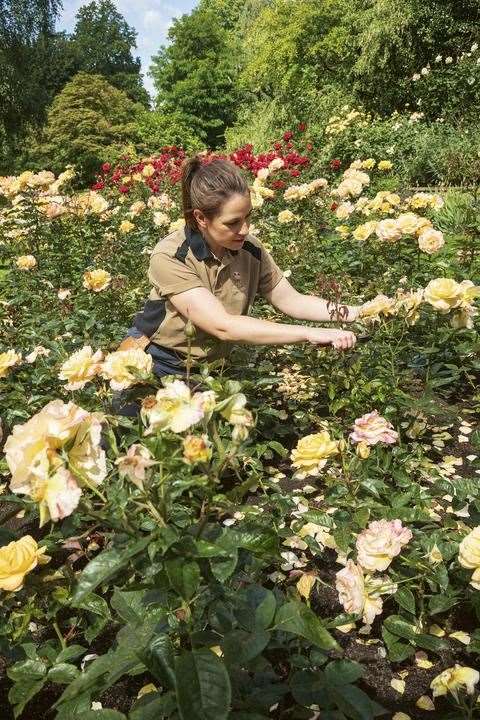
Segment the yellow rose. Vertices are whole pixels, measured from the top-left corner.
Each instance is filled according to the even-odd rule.
[[[110,285],[111,279],[111,274],[102,269],[96,269],[96,270],[84,272],[83,280],[83,287],[94,292],[99,292],[105,289]]]
[[[364,303],[360,308],[358,317],[368,321],[375,322],[380,320],[380,315],[393,315],[395,312],[395,300],[379,293],[373,300]]]
[[[92,190],[89,196],[89,207],[92,213],[101,214],[108,209],[108,202],[99,194]]]
[[[480,590],[480,526],[476,526],[460,543],[458,560],[461,565],[466,568],[475,570],[470,583],[473,587]]]
[[[124,220],[120,223],[119,228],[119,230],[122,234],[126,234],[132,231],[135,227],[133,223],[128,220]]]
[[[345,237],[349,235],[350,231],[349,227],[345,225],[340,225],[335,227],[336,232],[337,232],[343,237]]]
[[[377,226],[377,221],[369,221],[359,226],[353,231],[353,235],[354,239],[360,241],[364,241],[370,237],[375,231]]]
[[[364,169],[370,170],[374,168],[376,164],[376,161],[372,158],[368,158],[361,163],[361,167]]]
[[[39,548],[36,542],[29,534],[0,548],[0,589],[9,592],[15,592],[19,590],[23,587],[25,576],[35,568],[39,564],[44,564],[49,562],[51,558],[44,554],[45,547]]]
[[[0,354],[0,379],[6,376],[10,368],[20,363],[22,359],[22,354],[17,353],[13,350],[9,350]]]
[[[294,476],[299,479],[303,479],[308,475],[318,475],[320,470],[326,465],[328,458],[339,453],[338,442],[331,439],[327,430],[322,432],[311,434],[300,439],[296,448],[292,450],[291,454],[292,466],[298,469]]]
[[[418,217],[418,225],[416,231],[416,233],[417,237],[422,234],[425,230],[432,228],[432,223],[428,218],[422,217]]]
[[[461,303],[461,307],[470,308],[470,304],[475,298],[480,297],[480,286],[475,286],[473,282],[469,280],[463,280],[459,285],[462,294]]]
[[[153,165],[149,163],[150,164],[145,165],[142,171],[142,175],[147,178],[151,177],[155,172],[155,169]]]
[[[469,667],[465,667],[455,664],[455,666],[448,668],[434,678],[429,686],[433,691],[433,697],[446,695],[448,691],[458,700],[458,690],[465,688],[466,692],[470,695],[474,693],[474,686],[478,683],[480,676],[479,672]]]
[[[199,462],[207,462],[211,459],[212,451],[208,439],[206,435],[199,436],[187,435],[183,441],[183,456],[185,461],[189,464],[193,464]]]
[[[183,229],[185,226],[185,220],[184,218],[180,218],[170,223],[169,230],[170,233],[179,230]]]
[[[287,224],[292,222],[298,219],[290,210],[283,210],[278,213],[277,221],[282,224]]]
[[[143,182],[143,177],[141,173],[134,173],[132,176],[132,181],[137,182]]]
[[[462,300],[462,288],[455,280],[448,278],[436,278],[428,283],[424,291],[424,300],[441,313],[446,313],[450,310],[459,306]]]
[[[393,167],[393,163],[389,160],[380,160],[377,167],[379,171],[388,171],[392,169]]]
[[[435,230],[432,228],[427,228],[419,235],[418,242],[419,249],[430,255],[438,251],[445,243],[442,232]]]
[[[132,372],[133,369],[143,374],[147,375],[152,372],[153,360],[150,354],[139,348],[134,348],[129,350],[123,350],[114,352],[107,355],[101,368],[101,376],[110,381],[110,385],[113,390],[123,390],[140,381]]]
[[[149,435],[156,431],[170,430],[176,433],[183,432],[204,418],[206,413],[204,407],[209,406],[209,398],[205,398],[203,393],[196,393],[192,396],[191,390],[183,381],[174,380],[167,383],[166,387],[158,390],[156,396],[147,403],[142,404],[141,416],[144,423],[149,425],[144,435]]]
[[[91,346],[86,346],[74,353],[62,364],[58,377],[62,380],[69,380],[65,388],[72,391],[83,388],[85,384],[99,374],[101,367],[101,362],[103,359],[103,353],[99,350],[93,354]]]
[[[22,270],[29,270],[33,268],[37,265],[37,259],[32,255],[24,255],[18,257],[16,261],[17,267]]]

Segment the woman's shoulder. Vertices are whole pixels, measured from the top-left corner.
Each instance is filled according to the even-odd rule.
[[[186,237],[184,228],[174,230],[167,235],[159,239],[152,251],[151,256],[161,254],[165,255],[169,257],[174,257],[178,250],[186,241]]]

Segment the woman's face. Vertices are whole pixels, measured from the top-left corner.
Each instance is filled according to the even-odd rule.
[[[199,228],[215,254],[221,255],[224,249],[239,250],[242,246],[248,233],[252,208],[250,194],[243,195],[235,194],[223,203],[216,215],[210,219],[206,217],[202,211],[196,209],[193,212]]]

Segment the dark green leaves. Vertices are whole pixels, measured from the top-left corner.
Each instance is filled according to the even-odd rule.
[[[182,720],[226,720],[230,712],[231,692],[230,680],[225,665],[214,653],[207,649],[199,649],[184,653],[176,660],[177,694],[178,706]]]

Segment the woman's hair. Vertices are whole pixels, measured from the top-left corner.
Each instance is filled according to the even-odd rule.
[[[224,202],[235,194],[245,195],[249,193],[249,188],[245,179],[236,166],[229,160],[218,158],[205,162],[197,155],[186,160],[182,167],[182,201],[184,218],[187,226],[194,230],[198,230],[198,226],[193,213],[193,209],[199,209],[209,218],[214,217]]]

